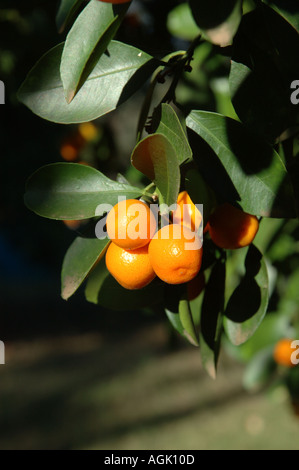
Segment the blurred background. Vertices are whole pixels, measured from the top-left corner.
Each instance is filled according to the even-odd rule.
[[[256,244],[268,254],[272,288],[269,317],[263,330],[244,347],[236,349],[227,344],[221,355],[217,381],[211,380],[201,368],[199,351],[175,336],[161,311],[110,311],[86,302],[82,288],[67,302],[60,299],[60,271],[65,251],[80,231],[80,226],[40,218],[25,207],[23,201],[26,179],[42,165],[60,161],[72,161],[93,166],[114,179],[119,171],[132,183],[140,184],[140,175],[128,165],[135,142],[137,120],[145,88],[116,111],[92,123],[70,126],[57,125],[40,119],[18,102],[16,92],[30,69],[47,50],[64,40],[65,34],[57,34],[55,19],[59,2],[46,0],[2,0],[0,12],[0,78],[5,84],[6,104],[0,107],[0,146],[2,159],[0,213],[0,340],[5,342],[6,364],[0,366],[0,449],[7,449],[295,449],[299,449],[298,380],[285,369],[275,369],[269,357],[275,343],[283,335],[295,335],[298,312],[299,253],[297,221],[265,221]],[[174,50],[186,48],[190,39],[177,24],[178,13],[173,13],[174,7],[181,8],[182,1],[134,0],[117,38],[155,55],[164,56]],[[178,88],[178,100],[190,107],[195,106],[235,117],[228,95],[229,60],[219,50],[206,42],[195,51],[193,72],[184,78]],[[238,254],[230,257],[231,276],[235,275],[239,261]],[[264,353],[266,366],[259,370],[253,357]],[[249,0],[243,7],[251,9]]]

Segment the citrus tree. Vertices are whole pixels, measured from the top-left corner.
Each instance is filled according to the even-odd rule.
[[[165,55],[163,45],[153,55],[134,45],[116,40],[124,22],[137,1],[61,0],[56,20],[59,31],[66,39],[44,54],[31,70],[18,91],[19,100],[41,118],[57,123],[82,125],[114,111],[138,91],[144,93],[136,133],[136,144],[127,160],[140,174],[140,184],[133,184],[120,174],[113,180],[93,167],[70,162],[50,164],[37,169],[27,182],[25,200],[27,207],[42,217],[73,222],[88,221],[70,246],[64,257],[61,278],[61,295],[67,301],[85,281],[86,300],[111,309],[163,309],[173,327],[195,346],[199,346],[203,366],[211,376],[215,377],[221,342],[237,357],[251,362],[244,381],[249,387],[264,383],[274,370],[279,353],[272,354],[274,346],[282,337],[299,338],[298,286],[299,278],[298,233],[298,167],[299,9],[292,1],[230,0],[223,2],[207,0],[172,1],[164,27],[172,36],[172,50]],[[71,160],[73,149],[65,146],[66,160]],[[186,250],[186,241],[193,241],[196,246]],[[130,225],[132,230],[136,236],[129,236]]]

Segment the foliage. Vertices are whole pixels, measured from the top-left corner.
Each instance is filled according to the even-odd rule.
[[[136,144],[131,153],[131,163],[142,175],[147,184],[131,184],[120,175],[115,181],[96,169],[74,163],[60,163],[42,166],[27,181],[25,204],[39,215],[53,219],[89,220],[87,227],[75,240],[65,255],[62,271],[62,298],[69,299],[87,278],[86,299],[112,309],[150,307],[164,310],[174,328],[200,348],[203,365],[211,376],[215,377],[221,340],[232,343],[230,349],[251,358],[246,347],[266,322],[288,315],[286,324],[298,329],[298,301],[296,288],[291,287],[298,278],[298,195],[298,151],[299,107],[291,102],[291,82],[299,76],[298,8],[287,7],[292,2],[252,1],[233,0],[224,2],[209,0],[174,2],[165,24],[173,38],[173,50],[165,56],[163,48],[154,54],[115,39],[130,10],[132,4],[114,5],[94,0],[87,2],[62,0],[57,15],[57,26],[60,32],[66,31],[65,41],[46,52],[29,73],[19,91],[19,98],[32,112],[49,121],[65,124],[81,123],[94,120],[111,112],[139,91],[143,91],[144,99],[138,124]],[[204,204],[204,225],[216,204],[228,202],[260,218],[260,236],[255,244],[234,252],[220,249],[212,243],[207,232],[204,236],[202,269],[208,280],[203,293],[189,304],[183,288],[174,288],[158,281],[137,292],[128,292],[112,279],[101,259],[110,240],[96,239],[94,227],[106,212],[96,212],[100,204],[116,204],[118,196],[142,198],[148,202],[171,205],[176,202],[179,191],[187,189],[194,203]],[[266,367],[255,373],[260,380],[268,366],[269,353],[264,352],[260,363]],[[265,340],[261,347],[273,346],[275,335]],[[288,260],[287,272],[281,272],[281,259]],[[247,384],[254,382],[252,368],[245,380]],[[273,303],[278,291],[280,302],[278,306]],[[287,276],[291,279],[290,287],[284,287]],[[176,51],[175,43],[187,49]],[[267,314],[269,302],[274,315]],[[282,224],[275,228],[273,220]]]

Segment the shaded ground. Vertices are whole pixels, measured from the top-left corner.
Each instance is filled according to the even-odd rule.
[[[31,342],[14,342],[6,345],[6,366],[0,366],[0,449],[102,449],[111,450],[134,449],[299,449],[299,421],[293,416],[286,396],[280,390],[270,395],[261,394],[247,395],[241,387],[242,368],[224,357],[221,361],[217,381],[213,381],[201,370],[198,349],[191,347],[184,347],[174,352],[169,352],[166,347],[167,333],[164,326],[152,326],[121,340],[106,341],[98,334],[91,334]]]

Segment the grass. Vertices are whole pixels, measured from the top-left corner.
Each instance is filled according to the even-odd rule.
[[[155,325],[131,334],[128,338],[108,340],[97,334],[91,334],[31,342],[17,342],[6,345],[6,366],[0,366],[0,449],[103,449],[107,450],[148,449],[154,450],[231,449],[299,449],[299,420],[293,415],[288,399],[283,390],[277,390],[273,393],[247,394],[242,387],[242,367],[223,355],[220,361],[218,378],[214,382],[201,369],[198,349],[187,346],[171,352],[166,346],[168,333],[163,325]]]

